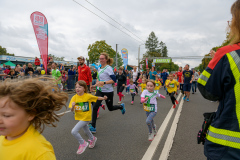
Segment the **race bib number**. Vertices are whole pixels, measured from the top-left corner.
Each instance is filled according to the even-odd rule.
[[[76,103],[75,107],[75,111],[80,111],[85,112],[89,111],[89,103],[87,102],[78,102],[80,103]]]
[[[157,88],[159,85],[157,82],[156,84]]]
[[[135,89],[130,89],[130,91],[131,93],[135,92]]]
[[[174,88],[174,84],[170,84],[169,87]]]
[[[143,105],[144,111],[151,112],[155,112],[155,104],[153,104],[143,103]]]

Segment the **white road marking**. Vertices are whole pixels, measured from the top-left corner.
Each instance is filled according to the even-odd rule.
[[[70,110],[63,112],[56,115],[63,115],[63,114],[71,112],[71,110]]]
[[[179,123],[179,119],[181,114],[182,108],[184,102],[183,98],[180,103],[176,114],[171,127],[167,138],[163,149],[161,154],[159,160],[167,160],[171,149],[172,148],[173,140],[176,132],[178,121]]]
[[[171,108],[163,122],[157,133],[157,134],[154,139],[151,143],[144,155],[142,159],[143,160],[151,160],[161,140],[164,133],[171,118],[175,109],[174,110],[171,106]],[[182,97],[182,93],[181,92],[177,98],[178,102],[181,97]]]

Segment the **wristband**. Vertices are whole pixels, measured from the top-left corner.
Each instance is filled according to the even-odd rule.
[[[106,84],[105,80],[104,83],[105,84]]]

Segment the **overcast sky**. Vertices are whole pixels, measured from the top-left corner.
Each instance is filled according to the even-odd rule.
[[[75,61],[78,56],[88,57],[87,52],[88,45],[100,40],[105,40],[115,51],[117,43],[119,53],[122,48],[127,48],[129,53],[129,64],[133,65],[137,65],[138,46],[142,44],[141,40],[137,41],[121,32],[79,5],[72,0],[0,0],[0,45],[6,48],[9,53],[13,53],[17,56],[22,56],[35,57],[40,55],[30,18],[31,13],[35,11],[40,11],[45,15],[48,21],[49,43],[49,54],[53,54],[60,57],[64,56],[66,60],[71,60]],[[202,56],[208,53],[211,48],[221,44],[225,39],[226,35],[227,21],[231,19],[230,8],[235,0],[203,0],[199,1],[189,0],[89,0],[89,1],[143,40],[146,41],[151,31],[154,31],[159,40],[167,44],[169,57],[186,56]],[[127,32],[127,31],[99,11],[84,0],[75,0],[109,22]],[[201,63],[201,59],[197,60],[183,60],[173,59],[174,62],[182,65],[189,63],[191,68],[197,66]],[[140,51],[142,57],[146,50],[143,44]]]

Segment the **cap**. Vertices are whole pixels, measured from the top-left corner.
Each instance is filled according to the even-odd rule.
[[[76,59],[80,60],[79,59],[85,60],[86,59],[82,56],[81,56]]]

